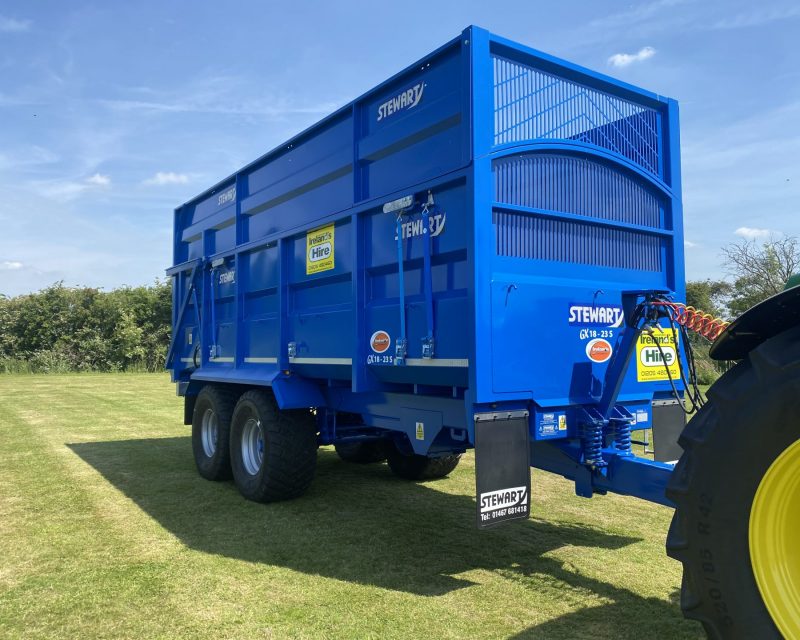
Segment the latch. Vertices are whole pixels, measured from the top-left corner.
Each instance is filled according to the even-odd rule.
[[[399,338],[396,340],[395,355],[395,360],[394,364],[400,366],[405,365],[405,361],[407,354],[407,340],[404,338]]]

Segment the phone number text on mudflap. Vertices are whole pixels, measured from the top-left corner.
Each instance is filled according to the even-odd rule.
[[[523,515],[528,512],[527,505],[520,505],[500,509],[486,513],[482,513],[480,516],[482,521],[487,522],[495,519],[513,515]]]

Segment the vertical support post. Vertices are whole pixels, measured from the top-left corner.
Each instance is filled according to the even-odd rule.
[[[433,239],[431,235],[429,205],[433,205],[433,198],[429,191],[428,197],[428,201],[424,206],[422,211],[423,231],[424,236],[423,243],[424,247],[423,254],[423,283],[425,300],[427,332],[426,336],[423,340],[422,349],[422,357],[428,359],[433,358],[434,354],[434,319],[432,285],[431,246]]]
[[[210,306],[211,334],[211,343],[209,349],[209,359],[218,357],[217,336],[216,307],[216,268],[212,266],[209,273],[210,283],[210,298],[209,302]]]
[[[234,279],[234,355],[234,366],[238,368],[244,357],[244,347],[241,343],[243,338],[241,329],[243,325],[243,293],[246,289],[243,280],[243,271],[240,267],[240,255],[238,248],[246,242],[245,221],[242,212],[242,201],[245,195],[245,178],[240,172],[236,175],[235,226],[235,246],[237,250],[233,257]]]
[[[278,291],[279,295],[279,336],[278,353],[277,357],[279,369],[283,371],[289,370],[289,360],[287,351],[289,339],[289,317],[288,284],[290,268],[288,263],[289,257],[289,252],[287,246],[291,239],[285,237],[278,240],[277,251],[278,249],[279,275]]]
[[[366,302],[366,279],[365,268],[366,264],[365,239],[365,214],[353,213],[351,217],[351,237],[354,249],[353,254],[352,291],[353,337],[352,381],[351,388],[354,393],[366,390],[368,385],[367,367],[366,363],[367,355],[367,349],[363,336],[367,335]]]
[[[405,365],[407,350],[406,321],[405,296],[404,273],[404,259],[402,225],[402,211],[398,212],[396,225],[397,233],[398,282],[399,296],[400,334],[396,342],[395,365]]]

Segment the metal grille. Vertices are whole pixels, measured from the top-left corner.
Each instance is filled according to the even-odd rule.
[[[620,154],[655,175],[660,175],[659,139],[660,127],[657,111],[595,89],[556,76],[541,70],[493,55],[494,77],[494,145],[538,139],[557,140],[572,140],[590,143]]]
[[[587,223],[499,211],[495,211],[494,216],[497,255],[520,258],[545,260],[626,269],[659,272],[662,267],[661,253],[662,239],[653,235]]]
[[[495,189],[495,201],[538,209],[565,212],[596,218],[659,228],[661,206],[658,197],[637,182],[608,166],[582,158],[551,154],[529,154],[498,159],[493,166]]]

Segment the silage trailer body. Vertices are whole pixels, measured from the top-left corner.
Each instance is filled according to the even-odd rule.
[[[388,435],[402,448],[430,457],[474,447],[478,422],[524,421],[532,446],[531,463],[575,478],[582,496],[609,489],[665,503],[663,489],[671,467],[629,456],[625,442],[613,443],[614,420],[635,430],[652,427],[654,411],[675,401],[659,352],[636,334],[635,344],[623,344],[626,299],[651,291],[684,296],[677,103],[471,27],[442,47],[174,211],[174,333],[167,362],[180,394],[187,396],[187,422],[198,390],[208,383],[271,387],[281,409],[315,407],[322,444]],[[605,434],[585,434],[599,411]],[[362,417],[347,425],[342,412]]]
[[[445,477],[466,449],[475,448],[476,524],[482,528],[530,515],[530,465],[569,477],[582,497],[612,491],[675,507],[666,552],[684,564],[681,608],[714,638],[800,638],[800,554],[796,543],[800,517],[800,286],[790,287],[728,324],[680,303],[685,295],[677,104],[672,101],[473,28],[174,211],[173,330],[166,361],[184,403],[198,473],[211,481],[232,478],[243,497],[265,503],[300,496],[313,482],[319,445],[332,444],[343,461],[366,463],[386,460],[394,475],[413,480]],[[708,390],[706,403],[697,385],[689,328],[715,341],[709,355],[738,362]],[[635,454],[636,434],[650,428],[655,440],[655,460]],[[684,412],[700,408],[684,430]]]

